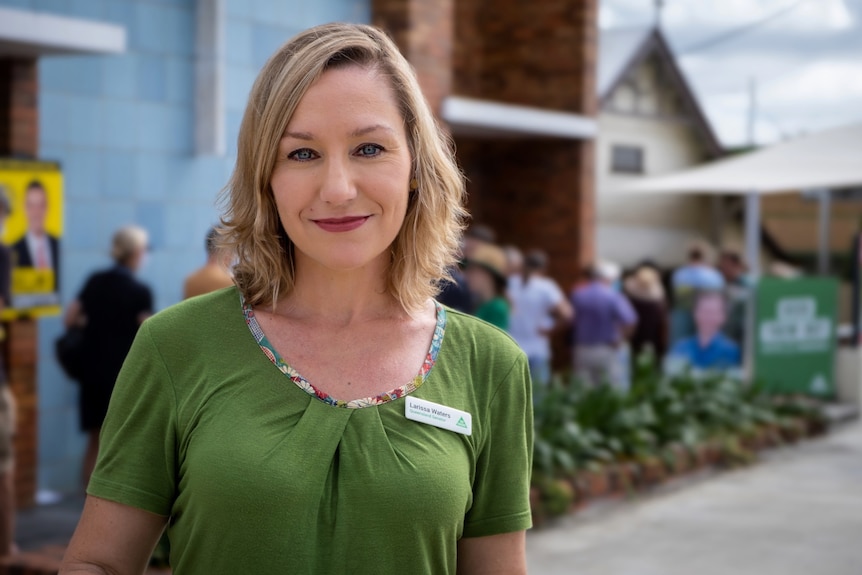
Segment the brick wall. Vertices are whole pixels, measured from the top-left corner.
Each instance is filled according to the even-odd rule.
[[[31,158],[36,156],[38,149],[38,102],[37,95],[38,85],[36,60],[26,59],[0,58],[0,156],[14,156]]]
[[[372,23],[386,30],[396,43],[415,69],[424,94],[435,113],[439,111],[443,99],[452,92],[453,10],[453,0],[372,0]]]
[[[450,94],[571,112],[592,116],[596,113],[597,0],[545,0],[536,4],[512,0],[373,0],[371,21],[387,30],[417,70],[425,94],[435,109]],[[483,140],[458,138],[458,157],[469,179],[470,208],[475,219],[496,228],[503,242],[544,249],[552,256],[552,273],[564,285],[576,279],[578,269],[594,257],[594,196],[593,147],[592,143],[551,139]]]
[[[523,2],[519,0],[458,0],[455,10],[455,35],[453,92],[460,95],[589,114],[594,113],[595,104],[596,8],[596,0],[544,0],[540,2]]]
[[[525,3],[514,0],[462,0],[456,4],[453,90],[457,95],[594,116],[597,110],[595,87],[597,41],[596,0],[549,0],[539,3]],[[501,241],[525,248],[544,248],[551,258],[551,274],[565,287],[576,281],[578,269],[594,258],[594,152],[592,142],[544,138],[516,138],[504,140],[458,138],[458,155],[469,180],[470,210],[476,220],[497,229]]]
[[[36,372],[38,337],[37,322],[31,319],[23,319],[4,324],[7,335],[4,348],[9,384],[17,402],[17,434],[15,442],[16,472],[15,482],[17,503],[21,508],[33,505],[35,496],[38,446],[37,428],[38,397],[36,389]],[[37,62],[31,59],[0,59],[0,156],[35,158],[38,152],[38,99]]]
[[[36,388],[36,372],[38,335],[37,322],[32,319],[20,319],[7,324],[7,338],[8,360],[7,367],[9,384],[17,405],[17,424],[15,442],[15,478],[16,500],[18,508],[26,508],[34,504],[37,483],[38,427],[38,396]]]

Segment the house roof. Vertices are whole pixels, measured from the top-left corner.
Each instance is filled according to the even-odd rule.
[[[598,94],[600,99],[606,98],[624,75],[635,66],[633,61],[640,53],[652,30],[650,27],[632,27],[628,28],[601,29],[599,36],[599,55],[597,81]]]
[[[604,104],[623,80],[646,59],[655,54],[668,70],[668,76],[680,94],[696,125],[705,140],[708,150],[715,156],[723,155],[723,149],[699,104],[696,96],[686,80],[673,52],[660,29],[653,27],[625,27],[599,30],[599,57],[597,79],[597,88],[600,105]]]

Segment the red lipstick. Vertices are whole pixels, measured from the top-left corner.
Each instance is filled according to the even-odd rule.
[[[339,218],[328,218],[311,220],[317,225],[324,230],[330,232],[346,232],[354,230],[360,227],[368,220],[370,216],[348,216]]]

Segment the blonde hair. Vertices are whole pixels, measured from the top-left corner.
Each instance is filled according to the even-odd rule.
[[[133,225],[129,225],[121,228],[115,232],[112,242],[111,256],[118,264],[127,264],[137,252],[145,248],[148,241],[148,234],[146,230],[140,227]]]
[[[401,112],[411,155],[412,178],[419,188],[411,192],[405,219],[392,245],[386,290],[408,311],[416,309],[439,291],[439,283],[449,280],[448,269],[457,260],[458,244],[466,213],[463,208],[464,180],[454,160],[451,143],[436,122],[410,65],[387,36],[375,27],[353,24],[327,24],[304,31],[286,43],[267,62],[254,83],[239,132],[236,167],[221,199],[226,206],[220,242],[236,253],[235,277],[245,300],[252,305],[275,305],[280,296],[292,292],[296,279],[293,244],[281,224],[270,184],[280,140],[298,104],[311,85],[327,70],[349,66],[360,66],[375,70],[390,82]]]

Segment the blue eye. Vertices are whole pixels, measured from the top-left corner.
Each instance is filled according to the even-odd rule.
[[[290,159],[298,161],[308,161],[314,159],[315,153],[311,150],[307,148],[301,148],[303,149],[295,150],[286,156]]]
[[[382,152],[383,148],[376,144],[363,144],[358,148],[357,153],[362,156],[371,157],[378,155]]]

